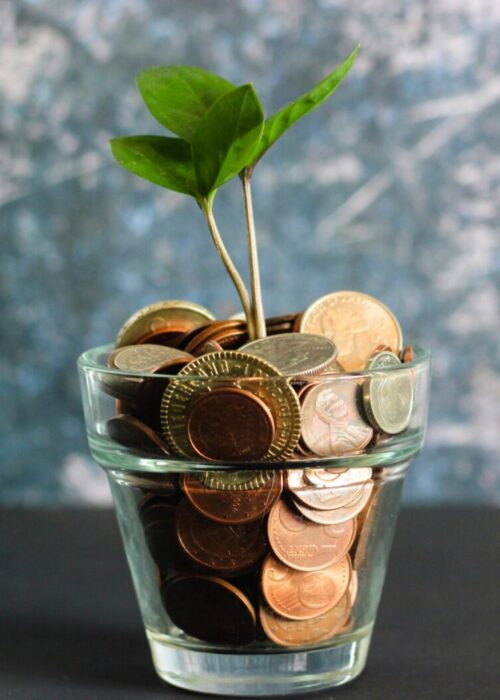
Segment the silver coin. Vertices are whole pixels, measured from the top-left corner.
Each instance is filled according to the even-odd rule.
[[[331,367],[335,362],[337,354],[337,349],[334,343],[328,337],[307,333],[283,333],[252,341],[241,348],[242,351],[270,362],[285,376],[301,376],[314,374]]]
[[[378,373],[365,381],[363,388],[363,401],[367,416],[372,426],[381,431],[391,435],[399,433],[406,429],[411,419],[414,399],[414,381],[411,369],[403,369],[401,361],[394,353],[387,351],[382,351],[373,356],[368,363],[366,369],[375,369],[379,370],[387,368],[387,373]]]

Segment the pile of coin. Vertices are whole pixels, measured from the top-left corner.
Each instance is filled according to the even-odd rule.
[[[109,355],[108,364],[115,372],[103,376],[102,389],[116,398],[116,415],[107,424],[108,435],[115,441],[146,456],[168,456],[214,462],[274,462],[307,457],[335,457],[354,454],[405,430],[410,423],[414,399],[414,376],[412,370],[392,371],[413,360],[412,347],[403,348],[401,329],[393,314],[380,301],[359,292],[335,292],[316,301],[303,313],[266,319],[267,337],[249,341],[246,322],[240,319],[216,320],[208,310],[191,302],[177,301],[158,302],[136,312],[119,331],[115,350]],[[378,370],[371,375],[361,373],[365,370]]]
[[[409,428],[414,402],[413,348],[403,348],[401,329],[393,314],[378,300],[357,292],[336,292],[319,299],[304,312],[266,319],[267,337],[251,341],[244,319],[216,320],[208,310],[186,301],[159,302],[138,311],[122,326],[101,381],[102,390],[116,399],[116,413],[106,424],[110,439],[141,457],[167,461],[167,470],[188,468],[185,473],[135,476],[135,484],[142,490],[138,510],[149,551],[155,563],[163,606],[174,625],[187,635],[212,644],[245,645],[262,638],[284,647],[316,644],[353,629],[359,573],[361,577],[370,529],[369,511],[374,508],[378,468],[363,467],[332,469],[330,458],[350,458],[371,449]]]
[[[375,475],[370,468],[334,470],[296,468],[285,470],[208,471],[178,475],[155,475],[155,488],[142,489],[138,509],[148,547],[157,568],[157,580],[165,609],[171,621],[188,636],[214,644],[244,645],[265,638],[283,647],[306,646],[328,640],[351,629],[354,623],[353,610],[357,595],[358,573],[363,567],[359,544],[367,523],[366,514],[371,504]]]

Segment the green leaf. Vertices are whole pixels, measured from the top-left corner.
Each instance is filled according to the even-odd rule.
[[[175,191],[197,197],[198,193],[196,176],[192,160],[190,145],[185,141],[176,138],[148,135],[138,135],[111,139],[110,143],[113,155],[119,164],[132,173],[161,186]]]
[[[137,86],[149,110],[158,122],[180,137],[190,142],[201,118],[208,108],[223,95],[235,89],[234,85],[218,75],[197,67],[185,66],[159,66],[143,70],[136,78]]]
[[[308,113],[316,108],[332,94],[344,79],[354,63],[359,47],[356,47],[344,62],[309,91],[284,107],[265,121],[264,129],[261,140],[254,155],[252,167],[264,154],[291,126]]]
[[[194,135],[192,143],[193,158],[200,190],[203,194],[208,195],[238,173],[251,162],[253,155],[261,137],[264,123],[264,116],[262,107],[252,85],[246,84],[219,98],[203,116]]]

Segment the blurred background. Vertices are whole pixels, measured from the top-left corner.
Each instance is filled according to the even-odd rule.
[[[187,63],[206,67],[237,83],[254,82],[268,114],[311,87],[361,42],[362,50],[352,72],[333,98],[293,128],[263,160],[254,176],[254,196],[267,315],[304,310],[316,297],[337,289],[358,289],[382,299],[398,316],[408,342],[428,345],[433,351],[433,392],[426,449],[411,468],[404,493],[407,503],[500,502],[500,249],[499,242],[500,160],[500,4],[486,0],[210,0],[3,0],[0,6],[0,313],[1,333],[0,378],[2,386],[0,496],[2,502],[51,505],[66,502],[109,503],[108,485],[86,447],[75,361],[85,348],[112,341],[122,322],[138,307],[162,298],[187,298],[209,307],[222,318],[238,310],[236,299],[194,201],[132,177],[112,161],[107,141],[111,136],[163,132],[144,106],[133,82],[137,71],[156,64]],[[229,248],[241,267],[245,263],[243,216],[239,187],[232,183],[219,192],[215,209]]]

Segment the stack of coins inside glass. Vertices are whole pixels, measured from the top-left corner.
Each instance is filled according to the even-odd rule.
[[[165,473],[150,475],[136,505],[157,573],[157,580],[166,613],[174,625],[186,635],[215,644],[244,645],[262,637],[287,648],[326,641],[352,628],[360,569],[369,533],[369,515],[376,502],[378,467],[330,468],[317,463],[322,459],[351,458],[405,431],[410,424],[414,402],[413,349],[403,346],[401,329],[393,314],[380,301],[358,292],[335,292],[320,299],[302,313],[266,319],[267,337],[250,341],[245,320],[216,320],[208,310],[189,302],[159,302],[137,312],[123,325],[107,364],[117,372],[104,377],[103,389],[116,399],[116,415],[107,421],[108,437],[139,456],[169,462]],[[391,370],[406,364],[409,369],[391,374]],[[371,375],[355,374],[367,370],[382,370]],[[189,463],[189,472],[182,473],[182,462]]]

